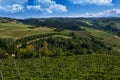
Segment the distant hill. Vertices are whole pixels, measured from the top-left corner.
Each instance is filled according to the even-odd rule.
[[[71,30],[81,30],[80,26],[85,27],[93,28],[96,29],[105,31],[110,33],[117,34],[119,37],[120,35],[120,18],[29,18],[31,19],[18,20],[21,22],[25,24],[34,25],[37,27],[40,26],[45,26],[50,27],[61,28]]]
[[[120,36],[120,18],[113,17],[109,18],[59,18],[61,17],[57,18],[33,18],[23,19],[19,19],[9,18],[1,17],[0,20],[0,22],[6,23],[9,22],[21,23],[34,26],[35,27],[48,27],[61,29],[72,30],[82,30],[81,26],[82,27],[84,27],[93,28],[98,30],[102,30],[110,33],[115,34],[119,36]]]

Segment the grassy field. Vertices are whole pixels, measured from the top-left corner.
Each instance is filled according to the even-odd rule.
[[[116,45],[120,46],[120,37],[116,35],[102,31],[89,28],[86,28],[87,31],[91,33],[91,35],[95,36],[96,37],[103,38],[103,41],[108,45]]]
[[[0,38],[8,38],[17,39],[28,36],[40,34],[52,33],[55,32],[54,29],[49,28],[45,27],[33,28],[27,28],[31,26],[29,25],[27,25],[15,23],[0,23]],[[75,32],[75,35],[78,35],[78,37],[86,37],[90,36],[90,34],[96,37],[103,38],[103,42],[107,45],[109,46],[113,46],[114,49],[118,51],[120,51],[119,49],[120,47],[120,37],[117,36],[113,34],[108,33],[103,31],[97,30],[90,28],[88,28],[82,27],[86,29],[86,31],[76,31],[66,30],[62,31],[62,33],[63,35],[57,35],[54,37],[56,37],[71,38],[68,36],[63,36],[66,35],[67,35],[71,32]]]
[[[91,35],[95,37],[102,38],[104,43],[108,46],[112,46],[117,49],[118,48],[119,50],[120,46],[120,37],[118,36],[104,31],[98,30],[91,28],[81,27],[86,30],[84,31],[73,31],[67,30],[63,31],[63,34],[67,34],[71,32],[74,32],[77,37],[89,37]]]
[[[54,32],[53,29],[44,27],[35,28],[31,29],[27,27],[29,27],[29,25],[19,24],[13,23],[15,24],[11,23],[0,23],[0,37],[3,38],[10,38],[17,39],[22,37],[34,35],[39,34],[49,33]]]
[[[62,57],[43,57],[36,59],[15,59],[9,58],[11,59],[6,59],[0,60],[0,80],[119,80],[120,78],[120,58],[119,56],[107,55],[106,54],[100,55],[90,54],[92,55],[82,55]]]
[[[91,33],[91,35],[96,36],[94,37],[102,38],[104,43],[108,46],[113,46],[114,49],[120,52],[120,37],[116,35],[102,31],[93,29],[91,28],[85,28],[86,30],[87,31]]]
[[[86,31],[90,32],[93,36],[105,39],[106,38],[115,37],[115,35],[108,33],[104,31],[97,30],[92,28],[86,28],[85,27]]]
[[[102,38],[104,43],[106,44],[104,45],[111,46],[112,46],[114,50],[118,51],[119,53],[120,51],[120,37],[118,36],[104,31],[98,30],[91,28],[81,27],[86,30],[84,31],[74,31],[66,30],[61,33],[66,34],[68,34],[72,32],[74,32],[77,37],[89,37],[90,35],[100,38]]]

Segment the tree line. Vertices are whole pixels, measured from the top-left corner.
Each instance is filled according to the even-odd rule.
[[[82,38],[78,37],[75,37],[75,35],[71,35],[72,38],[71,39],[67,39],[60,37],[54,37],[50,36],[52,34],[49,34],[49,36],[48,38],[41,38],[46,36],[44,35],[40,35],[43,37],[38,37],[41,39],[37,40],[33,41],[34,42],[27,43],[30,39],[33,40],[33,36],[29,36],[29,39],[28,37],[17,40],[17,42],[13,40],[9,39],[0,39],[0,57],[3,58],[10,56],[13,54],[15,54],[15,57],[18,58],[38,58],[44,56],[50,57],[59,56],[67,56],[78,55],[91,54],[95,53],[96,54],[108,54],[113,53],[111,54],[117,53],[113,51],[112,48],[108,47],[106,47],[102,41],[98,38],[91,36],[83,38],[82,36]],[[21,46],[18,46],[18,43],[21,43]],[[35,36],[34,38],[39,38]],[[74,34],[73,32],[72,34]]]
[[[110,19],[104,18],[99,18],[101,19],[97,18],[48,18],[44,19],[44,18],[39,19],[29,18],[31,19],[19,20],[19,21],[24,23],[25,24],[34,25],[36,27],[42,26],[43,28],[44,26],[47,27],[58,28],[62,29],[73,30],[85,30],[80,27],[80,26],[84,27],[95,28],[93,29],[103,30],[107,32],[115,34],[119,36],[120,34],[120,29],[118,29],[114,26],[111,24],[111,21],[115,24],[120,22],[119,18],[108,18]],[[104,24],[99,24],[102,22]],[[88,24],[89,23],[91,24]],[[107,25],[104,25],[105,24]]]

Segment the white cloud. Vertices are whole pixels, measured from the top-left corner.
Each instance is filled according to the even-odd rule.
[[[116,9],[114,8],[110,10],[106,10],[105,13],[108,14],[120,14],[120,9]]]
[[[60,12],[67,12],[67,10],[66,6],[59,4],[58,5],[55,1],[51,0],[35,0],[37,1],[33,4],[37,5],[41,5],[41,12],[45,14],[47,13]]]
[[[41,12],[45,14],[47,13],[51,14],[52,13],[63,12],[67,12],[67,10],[66,6],[59,4],[58,5],[55,1],[51,0],[33,0],[33,4],[31,5],[28,4],[28,0],[0,0],[0,11],[9,12],[16,12],[25,11],[36,10]]]
[[[17,12],[23,10],[23,7],[21,5],[17,4],[13,4],[12,6],[8,6],[8,7],[11,11],[12,12]]]
[[[57,11],[60,12],[58,11],[63,12],[67,12],[66,6],[63,6],[59,4],[54,4],[50,6],[49,9],[56,11]]]
[[[112,0],[68,0],[74,4],[83,4],[81,5],[89,4],[102,5],[112,5]]]
[[[103,11],[104,12],[92,13],[88,13],[80,15],[80,17],[109,17],[113,16],[118,15],[120,14],[120,9],[118,9],[112,8],[114,9]]]
[[[0,11],[11,12],[18,12],[23,10],[24,8],[23,4],[24,5],[27,1],[28,3],[28,0],[0,0]]]
[[[48,8],[45,9],[43,9],[41,10],[43,14],[48,14],[49,13],[50,14],[54,12],[50,9]]]
[[[5,7],[1,6],[0,5],[0,10],[7,12],[13,12],[11,13],[21,11],[23,10],[23,7],[21,5],[17,4],[12,4],[14,5],[9,5]]]
[[[33,9],[37,10],[41,10],[41,5],[36,5],[34,6],[31,5],[27,6],[27,9],[29,10]]]

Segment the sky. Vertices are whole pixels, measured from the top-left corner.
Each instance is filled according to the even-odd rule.
[[[56,17],[120,17],[120,0],[0,0],[0,17],[4,17],[21,18],[39,18]]]

